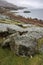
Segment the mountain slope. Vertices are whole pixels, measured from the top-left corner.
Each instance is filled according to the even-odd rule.
[[[8,9],[18,9],[20,7],[17,7],[17,6],[7,2],[8,1],[2,0],[0,0],[0,7],[4,7]]]

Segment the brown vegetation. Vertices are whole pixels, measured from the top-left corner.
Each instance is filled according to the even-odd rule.
[[[16,19],[15,20],[23,22],[28,24],[28,23],[40,26],[43,26],[43,20],[34,19],[30,18],[25,18],[21,16],[17,16],[12,13],[4,13],[12,19]]]
[[[3,13],[0,12],[2,14],[6,15],[10,17],[10,19],[12,19],[23,22],[28,24],[28,23],[40,26],[43,26],[43,20],[38,20],[36,17],[35,19],[29,18],[25,18],[21,16],[17,16],[13,14],[15,13],[11,13],[9,10],[3,9],[5,10],[1,12]]]

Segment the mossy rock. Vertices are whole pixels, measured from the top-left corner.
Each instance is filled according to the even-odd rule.
[[[39,38],[41,39],[38,39],[38,47],[40,48],[43,44],[43,38]]]

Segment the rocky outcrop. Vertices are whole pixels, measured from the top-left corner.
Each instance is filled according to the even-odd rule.
[[[5,48],[9,47],[15,54],[19,56],[24,56],[22,57],[27,56],[32,56],[30,57],[34,56],[34,55],[39,53],[40,50],[41,52],[43,48],[41,46],[39,49],[38,45],[38,41],[37,40],[41,38],[43,38],[43,28],[41,27],[37,27],[33,25],[31,27],[25,28],[25,29],[20,27],[16,25],[12,26],[12,29],[11,26],[7,25],[6,28],[8,26],[10,28],[7,28],[8,32],[12,34],[8,36],[4,39],[4,42],[0,45],[4,48]]]
[[[33,56],[39,52],[39,50],[37,46],[38,44],[37,43],[37,39],[39,39],[40,38],[39,33],[35,32],[36,33],[32,32],[29,34],[29,32],[25,34],[20,35],[19,32],[15,32],[15,33],[6,38],[7,39],[3,42],[2,47],[4,48],[9,46],[12,51],[17,55],[24,56]],[[30,36],[30,34],[31,34],[31,35]]]

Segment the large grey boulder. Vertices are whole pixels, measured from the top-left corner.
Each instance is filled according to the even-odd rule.
[[[9,33],[11,32],[12,34],[8,36],[4,41],[1,46],[5,48],[5,47],[8,47],[9,46],[11,50],[13,51],[16,55],[21,55],[21,56],[32,56],[35,55],[36,53],[39,53],[39,51],[40,49],[38,48],[38,44],[37,41],[38,39],[43,37],[43,28],[40,27],[35,27],[35,26],[28,28],[25,29],[19,28],[17,25],[16,28],[14,28],[15,26],[13,28],[14,28],[14,30],[11,30],[10,28]],[[14,31],[15,30],[15,31]],[[13,33],[12,32],[13,32]]]
[[[18,55],[25,56],[30,56],[35,54],[36,52],[37,54],[37,42],[36,38],[29,36],[28,33],[20,35],[19,32],[17,32],[13,34],[8,37],[7,38],[4,42],[3,41],[2,47],[6,47],[10,45],[11,50],[16,54]]]

